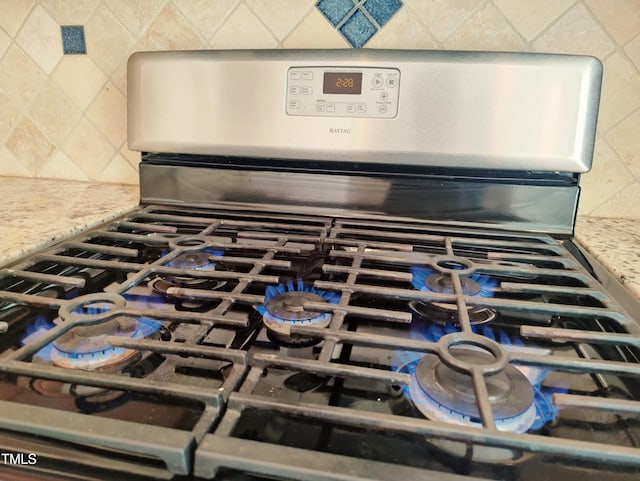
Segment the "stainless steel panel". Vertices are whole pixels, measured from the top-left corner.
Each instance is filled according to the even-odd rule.
[[[129,148],[140,151],[366,162],[451,167],[578,172],[588,171],[591,165],[602,69],[600,62],[593,57],[524,53],[352,50],[297,50],[158,52],[136,53],[130,58],[128,68],[128,130]],[[371,118],[305,117],[286,115],[287,71],[293,67],[369,68],[398,68],[401,78],[397,117],[389,119]]]
[[[156,165],[143,162],[140,167],[141,199],[143,203],[162,202],[183,202],[193,204],[209,205],[223,203],[229,206],[236,204],[255,204],[270,207],[277,211],[300,212],[325,214],[348,211],[357,215],[380,214],[437,221],[455,221],[487,226],[504,226],[525,231],[572,234],[579,190],[577,186],[560,186],[515,185],[506,183],[457,182],[415,177],[384,177],[339,175],[267,171],[205,168],[182,166]]]

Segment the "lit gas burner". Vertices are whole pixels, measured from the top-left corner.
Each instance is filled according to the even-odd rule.
[[[453,264],[449,267],[438,266],[438,270],[427,267],[411,267],[412,279],[412,284],[417,290],[442,293],[454,293],[453,282],[449,271],[456,270],[461,270],[465,267]],[[458,323],[458,308],[456,304],[437,302],[426,303],[414,301],[409,304],[410,308],[420,316],[442,324],[449,323]],[[489,276],[477,273],[469,275],[459,275],[463,294],[469,296],[493,297],[493,290],[497,285],[497,281]],[[494,320],[496,316],[495,310],[489,308],[470,306],[467,308],[471,324],[482,324]]]
[[[34,362],[49,362],[60,367],[93,371],[118,370],[138,358],[140,353],[136,350],[112,347],[106,340],[108,336],[119,336],[134,339],[140,339],[153,335],[161,326],[159,321],[145,318],[134,318],[118,315],[118,310],[124,307],[126,302],[121,296],[102,293],[100,294],[91,294],[77,298],[71,303],[60,308],[59,315],[62,322],[74,322],[78,324],[57,338],[50,344],[39,350],[34,357]],[[46,331],[55,327],[54,323],[40,317],[27,327],[23,345],[34,341]]]
[[[319,327],[326,327],[330,322],[332,317],[331,313],[314,311],[306,309],[304,305],[309,302],[329,304],[337,304],[339,300],[339,294],[317,290],[299,279],[295,282],[290,279],[286,284],[268,287],[265,294],[265,304],[254,307],[262,316],[263,321],[268,330],[268,334],[271,340],[285,346],[306,346],[316,342],[315,340],[293,337],[288,333],[291,325],[313,325]]]
[[[118,318],[93,326],[77,327],[64,334],[53,342],[54,347],[51,352],[52,363],[60,367],[88,370],[103,370],[124,365],[132,361],[139,351],[110,346],[105,340],[107,336],[120,336],[135,339],[139,339],[144,337],[142,330],[138,326],[138,320],[123,317]]]
[[[410,393],[414,405],[429,419],[456,424],[481,427],[481,421],[472,380],[469,374],[458,372],[447,366],[435,355],[427,354],[417,364],[411,376]],[[495,420],[497,429],[501,431],[522,433],[528,430],[534,423],[536,416],[533,388],[525,376],[513,366],[507,365],[502,371],[485,377],[488,394]],[[471,365],[489,364],[493,361],[492,355],[475,349],[461,348],[454,348],[456,359]]]

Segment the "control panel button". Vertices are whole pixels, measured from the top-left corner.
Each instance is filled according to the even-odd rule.
[[[323,103],[317,103],[316,106],[316,112],[325,112],[325,104]]]
[[[304,86],[300,88],[302,95],[310,95],[314,92],[313,91],[312,87]]]
[[[331,103],[327,103],[326,106],[326,112],[331,113],[335,112],[335,104]]]
[[[358,103],[360,104],[357,104],[357,112],[360,113],[366,113],[366,104],[362,103]]]
[[[302,74],[302,80],[313,80],[313,72],[309,71],[303,71]]]
[[[388,77],[386,81],[386,83],[387,87],[392,88],[396,87],[397,83],[397,79],[394,77]]]
[[[355,113],[356,111],[356,105],[354,104],[347,104],[347,113]]]
[[[385,101],[387,101],[389,98],[389,94],[387,92],[383,91],[384,92],[381,92],[379,96],[380,100]]]
[[[379,88],[383,86],[383,78],[379,75],[375,75],[372,81],[372,84],[374,88]]]
[[[300,102],[297,100],[289,100],[288,105],[289,109],[299,109],[300,107]]]
[[[290,72],[289,76],[291,80],[300,80],[301,76],[301,73],[298,71],[290,71]]]
[[[387,113],[388,109],[387,105],[381,104],[383,105],[379,105],[379,109],[378,109],[380,113]]]
[[[300,93],[300,88],[296,86],[293,86],[289,87],[289,93],[292,95],[296,95]]]

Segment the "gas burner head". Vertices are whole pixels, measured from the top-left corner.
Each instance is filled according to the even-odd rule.
[[[427,354],[417,364],[412,374],[409,389],[412,401],[421,413],[430,419],[454,424],[478,427],[482,426],[472,380],[469,374],[456,371],[446,365],[437,355]],[[514,366],[507,364],[502,371],[485,376],[486,385],[497,428],[499,431],[522,433],[528,430],[533,424],[536,418],[536,410],[533,387],[524,375]],[[471,365],[491,364],[494,360],[492,355],[479,349],[468,347],[455,347],[450,350],[460,362]]]
[[[268,330],[268,335],[272,341],[288,347],[301,346],[306,346],[317,343],[317,340],[294,337],[289,334],[289,328],[294,325],[311,325],[319,327],[326,327],[330,322],[333,316],[329,313],[315,311],[305,308],[305,303],[337,304],[339,297],[336,293],[317,290],[298,279],[295,283],[291,280],[284,284],[267,288],[265,295],[265,304],[254,307],[262,316],[263,321]]]
[[[457,271],[464,273],[473,271],[471,261],[456,260],[453,256],[450,261],[440,260],[433,263],[436,268],[422,267],[411,267],[412,284],[417,290],[430,292],[447,293],[454,293],[453,282],[450,272]],[[427,302],[414,301],[409,303],[410,308],[419,315],[425,318],[443,324],[450,323],[459,324],[457,304],[442,302]],[[497,281],[489,276],[477,273],[460,275],[460,281],[464,295],[469,296],[489,297],[493,296],[493,290],[497,285]],[[468,306],[467,310],[472,324],[483,324],[494,320],[496,316],[495,310],[488,308],[473,306]]]
[[[209,255],[205,252],[187,252],[178,256],[168,263],[167,264],[168,267],[172,267],[184,269],[204,270],[215,268],[215,264],[209,260]]]
[[[424,319],[435,322],[441,325],[452,324],[458,326],[459,324],[458,310],[457,305],[445,303],[438,303],[436,302],[428,303],[417,301],[411,301],[409,304],[410,309]],[[497,315],[496,311],[490,308],[472,306],[468,306],[467,311],[472,325],[478,325],[488,323],[494,320]]]
[[[106,336],[119,336],[137,339],[144,337],[143,332],[138,326],[138,321],[134,319],[121,317],[92,326],[73,328],[54,341],[51,356],[54,365],[61,367],[88,370],[105,370],[120,367],[130,362],[138,355],[138,351],[134,350],[113,347],[106,342]]]
[[[187,251],[177,256],[166,264],[166,267],[196,271],[205,271],[209,270],[224,271],[228,270],[224,266],[211,260],[209,256],[223,256],[223,252],[215,250],[206,249],[201,251]],[[166,294],[166,290],[170,287],[179,287],[200,285],[209,289],[218,289],[225,285],[227,281],[221,281],[209,279],[186,276],[168,276],[155,278],[150,287],[158,292]]]

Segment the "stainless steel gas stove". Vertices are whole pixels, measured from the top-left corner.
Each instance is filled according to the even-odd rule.
[[[597,270],[571,241],[581,176],[591,165],[602,66],[594,58],[532,54],[349,50],[307,51],[156,52],[135,54],[129,61],[129,147],[142,151],[140,208],[118,220],[71,238],[0,271],[0,317],[6,332],[0,335],[0,442],[2,479],[103,479],[456,480],[636,480],[640,466],[640,328],[634,301],[623,306]]]

